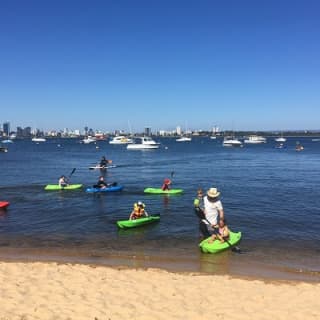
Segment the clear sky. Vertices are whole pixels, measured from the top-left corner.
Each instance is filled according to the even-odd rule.
[[[45,129],[56,128],[82,128],[86,125],[97,129],[110,130],[120,128],[128,130],[128,120],[135,131],[149,125],[154,129],[170,129],[178,125],[206,129],[216,125],[226,129],[320,129],[320,1],[226,0],[194,0],[172,1],[163,0],[65,1],[0,0],[0,122],[8,120],[14,125],[30,125]]]

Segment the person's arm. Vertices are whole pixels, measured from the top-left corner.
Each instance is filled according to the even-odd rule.
[[[222,209],[218,209],[219,213],[219,217],[220,219],[224,219],[224,210]]]
[[[130,215],[129,220],[132,220],[132,218],[134,214],[134,210],[133,210]]]

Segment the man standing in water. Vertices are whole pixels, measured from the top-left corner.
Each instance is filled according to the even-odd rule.
[[[224,219],[224,213],[222,204],[218,197],[219,197],[220,193],[216,188],[212,187],[207,191],[207,195],[203,198],[203,202],[204,210],[198,210],[197,216],[202,219],[200,223],[200,230],[204,237],[208,237],[215,233],[215,230],[218,226],[218,219]],[[196,211],[197,210],[196,203],[195,204]],[[203,213],[203,218],[202,216]]]

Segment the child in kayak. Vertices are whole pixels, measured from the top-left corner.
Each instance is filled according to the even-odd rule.
[[[208,243],[212,243],[214,240],[219,239],[222,244],[224,241],[229,239],[230,232],[228,227],[226,224],[226,220],[224,219],[220,219],[219,221],[218,228],[215,228],[215,232],[216,233],[212,234],[211,239],[208,240]]]
[[[143,202],[139,201],[139,202],[134,204],[134,206],[133,210],[130,215],[129,219],[131,220],[138,219],[143,217],[147,217],[148,215],[146,211],[145,210],[145,204]]]
[[[60,187],[63,187],[61,188],[68,186],[68,181],[67,179],[63,174],[59,179],[58,183]]]
[[[97,184],[93,186],[95,188],[104,189],[108,187],[108,185],[105,181],[103,176],[100,176],[98,181]]]
[[[171,180],[167,178],[163,180],[165,181],[164,182],[161,188],[163,191],[170,190]]]

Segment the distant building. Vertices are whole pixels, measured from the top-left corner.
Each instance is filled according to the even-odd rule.
[[[26,138],[31,137],[31,127],[24,127],[26,128],[17,127],[17,137],[22,138]]]
[[[177,126],[176,129],[176,133],[177,135],[181,135],[182,134],[182,130],[180,126]]]
[[[151,136],[152,132],[151,131],[151,127],[145,127],[145,128],[144,132],[145,136]]]
[[[3,125],[3,132],[5,136],[9,136],[10,134],[10,122],[4,122]]]

